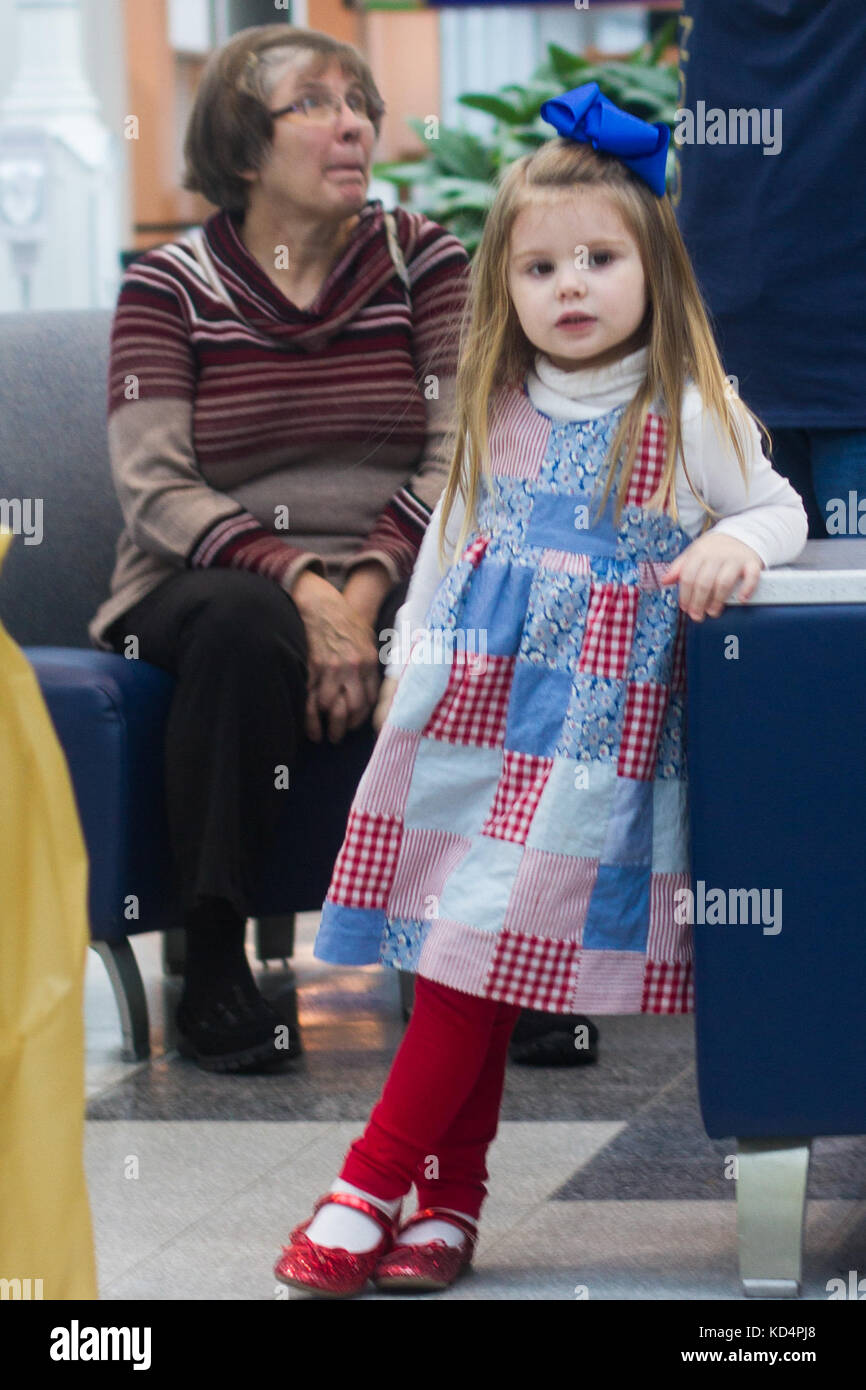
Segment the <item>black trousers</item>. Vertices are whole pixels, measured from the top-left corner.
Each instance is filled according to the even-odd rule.
[[[281,807],[277,769],[294,766],[305,732],[308,645],[303,621],[291,596],[269,579],[243,571],[204,569],[179,571],[114,622],[105,639],[121,653],[130,634],[138,639],[138,657],[170,672],[177,680],[167,723],[165,757],[168,823],[186,912],[206,897],[224,898],[242,917],[249,915],[249,889],[254,869],[273,837]],[[381,651],[383,629],[391,626],[408,589],[407,579],[388,591],[377,615],[374,633]]]

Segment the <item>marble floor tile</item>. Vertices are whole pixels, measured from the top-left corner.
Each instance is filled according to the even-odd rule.
[[[260,1078],[207,1074],[174,1052],[172,1017],[181,982],[162,976],[161,938],[154,933],[133,939],[150,1008],[153,1057],[147,1064],[126,1064],[120,1059],[120,1029],[111,989],[100,960],[91,952],[86,976],[87,1171],[103,1299],[304,1299],[274,1281],[271,1268],[290,1229],[331,1185],[351,1141],[363,1131],[405,1029],[397,972],[381,968],[351,969],[316,961],[312,953],[318,913],[299,915],[292,995],[282,969],[263,970],[247,948],[262,988],[286,1009],[297,1008],[305,1053],[282,1072]],[[739,1297],[734,1186],[723,1170],[736,1141],[708,1139],[700,1117],[696,1087],[693,1020],[689,1017],[596,1017],[601,1033],[599,1062],[579,1068],[507,1067],[499,1133],[489,1155],[490,1189],[474,1271],[442,1296],[448,1300],[721,1300]],[[827,1298],[827,1280],[866,1270],[866,1137],[816,1139],[810,1171],[804,1267],[804,1298]]]
[[[308,1215],[316,1198],[328,1189],[358,1128],[350,1123],[151,1123],[116,1121],[91,1125],[87,1169],[97,1248],[101,1297],[116,1299],[204,1298],[215,1299],[283,1297],[270,1271],[290,1228]],[[590,1160],[618,1131],[610,1124],[550,1124],[504,1123],[489,1153],[490,1197],[483,1224],[484,1242],[494,1244],[534,1213],[544,1210],[547,1199],[579,1165]],[[133,1155],[138,1159],[138,1179],[123,1177]],[[415,1206],[410,1196],[405,1214]]]

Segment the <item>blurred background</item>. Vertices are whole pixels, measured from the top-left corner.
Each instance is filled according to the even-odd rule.
[[[366,55],[387,105],[369,197],[423,208],[474,247],[487,202],[489,181],[500,164],[551,133],[536,115],[545,98],[600,74],[605,93],[646,119],[673,119],[677,92],[675,26],[681,0],[654,3],[468,4],[458,0],[138,0],[0,0],[0,312],[114,306],[123,267],[137,254],[205,220],[211,205],[180,188],[183,135],[197,84],[209,53],[241,28],[278,22],[316,29],[357,46]],[[416,161],[422,164],[414,178],[387,177],[388,168]],[[441,123],[435,142],[424,138],[424,121],[432,115]]]

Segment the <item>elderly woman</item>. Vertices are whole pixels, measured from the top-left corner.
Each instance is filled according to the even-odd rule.
[[[429,518],[445,483],[459,328],[468,280],[468,258],[459,240],[421,215],[396,208],[391,225],[380,201],[366,199],[372,153],[384,108],[368,66],[356,50],[315,32],[274,25],[243,30],[212,56],[203,76],[186,135],[186,187],[201,192],[220,210],[182,240],[146,252],[126,271],[112,330],[108,425],[112,469],[125,520],[110,593],[89,627],[94,643],[160,665],[177,676],[166,736],[168,814],[186,912],[187,960],[177,1023],[184,1050],[208,1070],[253,1070],[274,1063],[276,1014],[257,991],[243,948],[252,867],[272,837],[279,809],[274,770],[294,763],[300,738],[340,740],[374,713],[380,686],[379,633],[394,622]]]

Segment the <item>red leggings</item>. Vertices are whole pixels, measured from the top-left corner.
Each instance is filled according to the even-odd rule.
[[[478,1218],[487,1192],[485,1154],[497,1131],[510,1036],[522,1009],[518,1006],[469,995],[417,975],[413,1011],[380,1098],[361,1138],[352,1143],[339,1177],[387,1201],[405,1195],[415,1183],[420,1207],[443,1206]]]

